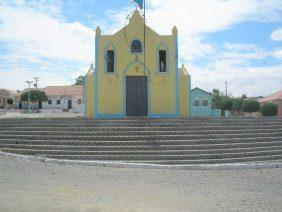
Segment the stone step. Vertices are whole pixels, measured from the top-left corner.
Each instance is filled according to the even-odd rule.
[[[109,145],[113,146],[126,145],[130,146],[143,145],[155,146],[160,145],[188,145],[211,144],[221,144],[242,143],[263,142],[278,141],[282,141],[282,136],[273,136],[268,136],[262,137],[238,138],[212,138],[184,140],[150,140],[130,141],[132,140],[126,141],[110,141],[100,140],[96,141],[74,140],[64,140],[60,139],[54,140],[42,140],[20,139],[0,139],[0,143],[5,144],[20,144],[41,145],[75,145],[79,146],[83,145],[83,146],[87,145],[92,146],[109,146]]]
[[[13,122],[17,121],[19,122],[34,121],[32,122],[45,121],[55,122],[60,121],[60,122],[67,121],[74,121],[95,122],[111,122],[115,121],[117,122],[121,122],[136,121],[134,122],[143,121],[159,122],[166,121],[176,122],[179,121],[215,121],[242,120],[282,120],[282,118],[280,117],[200,117],[178,118],[161,118],[139,117],[128,117],[124,118],[104,119],[89,119],[82,117],[69,117],[56,118],[40,117],[38,118],[22,118],[14,119],[12,118],[2,119],[3,122]]]
[[[282,118],[278,117],[261,117],[257,118],[253,117],[203,117],[178,118],[158,118],[160,119],[143,117],[142,118],[136,117],[131,117],[133,118],[107,119],[96,119],[74,118],[29,118],[7,119],[2,119],[1,122],[6,123],[20,122],[18,123],[27,122],[43,122],[41,121],[48,122],[72,122],[70,121],[77,122],[88,122],[92,123],[105,122],[147,122],[199,122],[207,121],[205,122],[223,121],[227,122],[228,121],[273,121],[271,120],[277,121],[281,120],[282,122]]]
[[[248,142],[242,143],[238,143],[237,144],[235,140],[234,143],[212,144],[190,144],[182,145],[184,144],[174,145],[124,145],[126,144],[120,145],[96,146],[91,146],[69,145],[44,145],[16,144],[0,144],[0,148],[19,149],[55,150],[66,150],[73,151],[71,150],[80,151],[139,151],[162,150],[195,150],[218,149],[222,149],[245,148],[267,147],[276,146],[282,146],[282,138],[281,141],[254,142],[246,143]]]
[[[246,157],[269,156],[274,156],[272,155],[279,156],[282,160],[282,150],[280,149],[278,150],[263,151],[247,152],[234,153],[208,154],[202,154],[178,155],[95,155],[97,156],[89,155],[59,155],[61,154],[55,155],[45,154],[44,157],[61,159],[74,160],[85,160],[100,161],[98,160],[107,161],[111,160],[118,161],[144,161],[148,160],[159,161],[166,160],[164,161],[173,160],[194,160],[213,159],[217,159],[240,158]]]
[[[196,135],[200,134],[203,135],[222,134],[220,135],[227,134],[232,134],[255,133],[277,133],[282,132],[282,128],[278,128],[276,129],[251,129],[229,130],[214,130],[216,129],[210,130],[188,130],[166,131],[154,131],[150,130],[142,131],[141,130],[135,131],[102,131],[98,130],[92,131],[65,131],[67,130],[61,131],[11,131],[7,130],[5,131],[1,131],[1,134],[6,135],[44,135],[61,136],[65,135],[70,136],[76,135],[74,136],[109,136],[107,135],[116,136],[141,136],[146,134],[147,136],[152,135],[156,136],[167,135]]]
[[[228,125],[233,126],[253,126],[274,125],[281,125],[282,121],[255,121],[247,122],[235,121],[233,122],[126,122],[122,123],[116,122],[110,122],[92,123],[88,123],[80,122],[82,123],[74,122],[57,123],[47,122],[41,122],[35,123],[31,122],[21,123],[14,122],[16,123],[1,123],[0,121],[0,127],[33,127],[44,126],[61,127],[65,126],[82,127],[109,126],[133,126],[131,127],[138,126],[224,126]]]
[[[248,126],[246,129],[246,126],[195,126],[197,127],[191,126],[181,126],[153,127],[155,126],[149,127],[125,127],[127,126],[119,127],[68,127],[70,126],[62,127],[25,127],[26,126],[20,127],[8,127],[10,128],[4,127],[0,128],[0,134],[4,134],[5,131],[15,132],[15,131],[19,132],[20,131],[53,131],[51,132],[58,131],[103,131],[101,132],[113,131],[163,131],[194,130],[230,130],[251,129],[255,129],[259,130],[264,129],[281,129],[282,127],[282,122],[281,125],[274,125],[252,126]]]
[[[252,163],[257,162],[255,163],[269,162],[273,162],[282,161],[282,159],[281,155],[272,155],[270,156],[265,156],[245,157],[238,158],[218,159],[214,159],[194,160],[166,160],[168,161],[163,160],[159,161],[158,160],[148,161],[150,160],[144,161],[133,161],[135,162],[129,161],[120,161],[118,162],[125,163],[135,163],[148,164],[167,165],[173,165],[177,166],[184,165],[194,165],[213,164],[222,164],[241,163]],[[106,161],[109,162],[117,162],[115,161]]]
[[[67,135],[6,135],[0,134],[0,140],[5,139],[17,139],[40,140],[61,140],[96,141],[144,141],[167,140],[184,140],[201,139],[205,139],[228,138],[239,138],[262,137],[267,137],[274,136],[272,137],[282,136],[282,131],[278,132],[260,133],[261,132],[244,133],[236,134],[238,133],[228,134],[207,134],[185,135],[142,135],[126,136],[120,135],[112,135],[102,136],[104,135],[89,136],[81,135],[83,136]]]
[[[262,118],[254,119],[231,119],[211,119],[210,120],[204,119],[195,120],[193,119],[160,119],[128,120],[93,120],[89,121],[89,120],[78,119],[74,120],[70,119],[60,120],[52,119],[48,120],[44,119],[40,120],[35,119],[21,120],[15,120],[11,119],[6,121],[2,119],[0,122],[0,126],[4,127],[27,126],[87,126],[130,126],[138,125],[143,126],[155,126],[178,125],[227,125],[225,124],[232,125],[239,125],[241,124],[246,126],[251,125],[259,125],[272,124],[270,123],[277,124],[282,123],[282,119],[275,118],[275,119]]]
[[[236,153],[240,153],[242,154],[246,152],[248,153],[253,152],[265,152],[266,155],[268,152],[277,151],[282,151],[282,146],[273,146],[269,147],[257,147],[247,148],[217,149],[195,150],[163,150],[131,151],[133,150],[127,151],[89,151],[67,150],[52,150],[30,149],[14,149],[0,148],[1,151],[13,153],[17,154],[30,155],[70,155],[93,156],[138,156],[160,156],[165,155],[170,156],[170,155],[174,156],[178,156],[201,155],[214,154],[219,155],[217,154]]]

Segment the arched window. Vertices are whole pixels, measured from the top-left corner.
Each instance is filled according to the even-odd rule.
[[[133,40],[132,44],[131,45],[131,52],[134,53],[138,53],[142,52],[142,45],[140,41],[138,40]]]

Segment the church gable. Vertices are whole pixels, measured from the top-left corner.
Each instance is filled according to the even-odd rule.
[[[104,62],[98,61],[98,63],[104,65],[103,70],[111,70],[110,73],[114,73],[113,68],[109,69],[108,66],[115,67],[119,70],[124,68],[133,61],[140,62],[144,61],[152,73],[158,74],[163,73],[174,73],[176,69],[175,64],[178,56],[176,53],[176,45],[177,29],[174,27],[172,31],[172,35],[160,35],[150,28],[151,27],[146,26],[146,48],[144,48],[144,20],[138,11],[135,11],[129,20],[129,24],[114,34],[112,35],[104,35],[98,34],[99,49],[103,50],[103,57],[99,56],[99,60],[104,57]],[[147,63],[144,59],[144,50],[145,52]],[[101,54],[100,50],[99,54]],[[100,73],[101,69],[99,69]]]

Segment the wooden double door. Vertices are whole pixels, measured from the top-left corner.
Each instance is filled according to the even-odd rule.
[[[148,116],[148,83],[147,76],[127,76],[126,79],[126,115],[129,116]]]

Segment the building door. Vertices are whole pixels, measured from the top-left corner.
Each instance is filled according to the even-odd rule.
[[[42,101],[39,101],[38,104],[38,109],[42,109]]]
[[[129,76],[127,77],[126,78],[126,115],[129,116],[148,116],[148,91],[147,84],[148,84],[146,76]]]
[[[68,100],[68,109],[72,109],[72,100]]]

